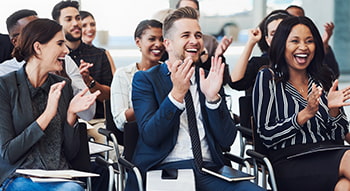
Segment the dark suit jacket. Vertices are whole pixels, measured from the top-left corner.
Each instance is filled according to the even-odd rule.
[[[144,178],[148,170],[157,165],[164,159],[165,159],[175,146],[177,140],[179,128],[180,116],[183,111],[177,108],[169,99],[168,95],[172,88],[172,84],[167,66],[166,64],[161,64],[146,71],[140,71],[136,73],[133,79],[132,90],[132,98],[135,114],[139,128],[139,136],[132,162],[139,168]],[[222,88],[220,92],[223,99],[218,109],[212,110],[205,106],[205,95],[200,91],[198,67],[196,70],[196,81],[197,79],[202,115],[204,120],[203,122],[211,155],[214,163],[221,165],[223,164],[222,152],[221,148],[227,148],[231,146],[234,141],[237,131],[234,122],[231,117],[225,101],[225,96]],[[135,179],[130,176],[127,187],[132,186],[136,186]],[[135,190],[134,187],[129,190]]]
[[[8,74],[4,76],[0,77],[0,142],[0,184],[22,164],[32,147],[46,133],[41,129],[33,116],[30,92],[27,83],[24,67],[19,70]],[[64,147],[65,155],[68,160],[72,159],[78,151],[80,144],[78,128],[74,128],[68,124],[66,120],[64,120],[62,126],[64,134],[64,141],[61,146]],[[59,102],[57,115],[61,115],[61,119],[67,119],[67,111],[72,95],[72,89],[70,83],[66,80],[67,82],[65,86],[62,90],[61,97]],[[52,83],[60,82],[65,79],[57,75],[49,74]]]

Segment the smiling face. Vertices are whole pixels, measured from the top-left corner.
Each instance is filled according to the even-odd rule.
[[[165,40],[165,44],[166,48],[169,53],[169,59],[172,63],[176,60],[183,60],[188,57],[191,57],[194,62],[195,63],[199,61],[200,54],[203,50],[203,42],[202,33],[198,21],[194,19],[185,18],[175,21],[172,27],[169,38]]]
[[[286,43],[285,56],[288,67],[290,72],[297,71],[305,71],[313,59],[314,57],[316,47],[315,44],[313,36],[310,30],[307,26],[302,24],[298,24],[293,27],[287,39]]]
[[[61,10],[61,14],[59,18],[59,23],[62,25],[66,40],[71,41],[76,41],[80,40],[82,35],[81,28],[82,25],[81,20],[79,13],[79,12],[76,8],[72,7],[68,7]]]
[[[36,45],[40,47],[40,52],[38,57],[39,57],[47,71],[49,72],[53,72],[60,71],[63,69],[63,64],[65,56],[69,51],[65,44],[64,36],[62,31],[59,31],[49,42],[45,44],[40,44],[39,42],[35,42],[39,44]]]
[[[95,39],[96,33],[96,23],[94,19],[90,16],[86,16],[82,21],[82,41],[87,44],[92,45],[93,40]]]
[[[161,58],[161,57],[165,50],[163,43],[162,29],[160,28],[151,27],[149,28],[144,30],[141,36],[141,38],[137,37],[136,37],[135,41],[137,46],[141,48],[140,49],[142,53],[142,59],[149,60],[149,61],[157,63]]]

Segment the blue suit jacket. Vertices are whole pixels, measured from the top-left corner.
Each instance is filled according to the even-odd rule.
[[[139,168],[144,178],[148,170],[157,165],[168,156],[174,147],[177,140],[179,128],[180,116],[183,111],[177,108],[169,99],[168,95],[172,88],[172,84],[167,66],[166,64],[160,64],[146,71],[140,71],[135,74],[132,85],[132,97],[133,105],[139,129],[139,136],[132,162]],[[237,131],[226,104],[223,88],[219,91],[223,99],[218,109],[212,110],[205,106],[205,95],[200,91],[199,78],[199,72],[197,67],[196,72],[196,81],[197,81],[204,126],[213,162],[219,165],[223,164],[221,148],[227,148],[231,146],[236,136]],[[136,186],[134,176],[130,176],[127,187],[132,186]],[[136,190],[134,188],[129,190]]]
[[[0,151],[0,184],[21,165],[31,151],[31,149],[45,134],[37,123],[33,115],[32,103],[25,72],[24,67],[1,77],[0,78]],[[73,128],[64,120],[62,125],[64,136],[64,141],[62,144],[67,159],[70,160],[74,158],[78,152],[80,145],[79,133],[78,128]],[[62,91],[58,106],[58,110],[57,115],[61,115],[62,120],[67,118],[67,110],[73,95],[70,83],[67,79],[53,74],[49,74],[52,84],[66,79],[67,82]]]

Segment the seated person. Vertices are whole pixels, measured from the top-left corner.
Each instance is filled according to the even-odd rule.
[[[232,82],[229,84],[231,88],[238,90],[245,90],[246,95],[251,95],[252,89],[254,85],[255,79],[258,72],[261,68],[269,66],[268,50],[272,40],[275,32],[280,22],[284,19],[291,16],[284,10],[274,10],[263,19],[260,23],[258,29],[251,29],[249,32],[249,38],[244,49],[239,58],[238,62],[232,70],[231,74],[231,78]],[[258,43],[259,48],[262,52],[262,56],[254,56],[250,58],[251,54],[256,43]]]
[[[330,70],[326,65],[322,63],[324,56],[324,51],[321,37],[315,24],[308,17],[289,17],[282,21],[276,31],[272,40],[269,55],[271,62],[271,68],[265,68],[258,73],[253,91],[253,113],[259,137],[268,150],[268,156],[272,163],[276,179],[278,190],[288,191],[331,190],[350,190],[350,150],[342,148],[316,152],[293,158],[287,157],[317,148],[321,146],[325,148],[343,145],[345,137],[348,132],[349,123],[342,107],[350,105],[347,101],[350,97],[350,86],[338,91],[338,80],[332,83],[332,78]]]
[[[82,41],[86,44],[91,46],[95,46],[92,43],[94,40],[96,36],[96,22],[93,15],[90,12],[86,11],[82,11],[78,12],[80,13],[82,24]],[[105,52],[107,56],[110,63],[112,74],[114,74],[116,69],[113,58],[112,57],[109,51],[103,48],[99,48],[105,51]]]
[[[34,10],[22,9],[13,13],[7,18],[6,22],[7,28],[11,38],[11,41],[15,47],[17,44],[17,39],[20,34],[22,29],[30,22],[34,20],[38,19],[37,14]],[[64,66],[63,70],[56,73],[68,78],[71,80],[73,91],[73,95],[79,94],[78,93],[87,87],[84,82],[77,66],[70,56],[66,54],[64,61]],[[11,58],[13,59],[7,60],[0,64],[0,76],[11,72],[16,71],[22,67],[25,62],[24,60],[20,62],[15,59],[17,58]],[[88,121],[92,119],[95,115],[96,103],[94,103],[90,108],[77,114],[81,119]],[[90,95],[90,90],[86,93]]]
[[[76,113],[88,109],[95,101],[100,92],[88,95],[84,95],[88,91],[87,87],[73,98],[72,90],[70,82],[65,78],[51,73],[62,70],[64,56],[68,53],[68,49],[64,43],[64,37],[61,26],[54,21],[47,19],[38,19],[31,22],[23,29],[23,33],[20,35],[18,44],[15,48],[14,53],[15,58],[20,61],[25,60],[24,66],[19,70],[0,77],[0,90],[2,97],[0,105],[1,120],[0,127],[0,151],[1,155],[0,160],[0,188],[8,191],[33,190],[58,190],[63,191],[67,190],[82,191],[83,189],[79,184],[72,182],[46,183],[40,183],[32,182],[28,177],[19,175],[15,173],[15,169],[36,169],[55,170],[70,169],[69,160],[73,159],[79,149],[79,138]]]
[[[4,61],[12,58],[11,54],[13,47],[12,43],[10,41],[9,35],[3,34],[0,33],[0,63]]]
[[[222,86],[224,69],[225,65],[219,57],[212,58],[212,64],[209,74],[205,72],[203,68],[198,67],[201,52],[204,48],[201,29],[199,25],[197,11],[190,7],[183,7],[176,10],[165,18],[163,30],[164,38],[164,45],[169,55],[169,59],[162,64],[153,67],[146,71],[139,71],[135,73],[132,84],[132,100],[139,131],[138,141],[132,161],[140,170],[144,181],[148,170],[157,169],[192,169],[195,176],[196,190],[233,190],[237,191],[244,190],[265,190],[249,181],[229,182],[203,172],[201,167],[220,167],[224,165],[223,157],[221,148],[230,147],[234,141],[237,131],[235,124],[229,112],[224,96],[224,91]],[[129,172],[125,191],[136,190],[137,184],[135,174]]]
[[[131,98],[131,85],[134,74],[139,70],[143,71],[148,69],[159,64],[159,60],[161,59],[163,54],[165,50],[163,44],[162,23],[156,20],[143,20],[137,25],[134,35],[134,39],[136,44],[139,48],[141,53],[141,61],[139,62],[133,63],[127,66],[118,68],[118,69],[114,75],[111,86],[111,110],[114,122],[117,128],[124,132],[124,123],[135,121],[135,117],[134,112],[132,105]]]

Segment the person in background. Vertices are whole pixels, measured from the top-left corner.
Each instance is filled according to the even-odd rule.
[[[4,61],[12,58],[11,54],[13,49],[13,45],[10,40],[9,35],[3,34],[0,33],[0,63],[2,63]]]
[[[61,26],[54,21],[47,19],[37,19],[26,25],[20,35],[13,54],[18,61],[25,61],[23,67],[0,78],[0,90],[2,97],[0,105],[1,120],[0,127],[0,189],[8,191],[36,190],[49,191],[80,191],[84,190],[79,184],[71,181],[65,182],[47,182],[43,183],[33,182],[29,177],[20,175],[15,173],[16,169],[34,169],[57,170],[69,169],[69,160],[73,159],[79,149],[79,134],[76,113],[85,110],[91,106],[100,92],[96,90],[95,94],[85,95],[87,88],[73,97],[70,81],[52,73],[63,70],[63,61],[68,49],[65,45]]]
[[[81,18],[82,22],[82,41],[86,44],[91,46],[95,46],[92,43],[96,36],[96,22],[94,17],[90,12],[81,10],[80,13]],[[116,69],[113,58],[108,50],[102,48],[100,49],[104,50],[107,56],[111,66],[112,75],[113,75]]]
[[[81,18],[79,12],[79,3],[76,1],[66,0],[68,1],[61,1],[56,4],[52,10],[52,18],[62,25],[66,40],[65,42],[70,51],[69,55],[75,62],[78,66],[81,74],[85,83],[89,88],[92,93],[98,90],[102,93],[97,98],[96,108],[95,119],[104,119],[104,108],[103,101],[110,98],[110,86],[112,79],[112,74],[110,64],[107,56],[104,51],[100,49],[93,46],[90,46],[82,42],[81,37],[82,37],[81,26],[82,28]]]
[[[136,45],[139,49],[141,53],[141,61],[134,63],[124,67],[120,67],[114,75],[111,86],[111,108],[113,119],[118,129],[122,131],[124,130],[124,124],[128,122],[135,121],[135,117],[131,99],[131,91],[132,81],[134,74],[138,71],[144,71],[149,69],[155,66],[160,64],[160,60],[165,50],[163,45],[162,24],[161,22],[151,19],[153,20],[144,20],[139,23],[136,28],[134,34],[134,38]]]
[[[333,33],[334,27],[335,27],[333,22],[328,22],[324,24],[324,32],[322,38],[323,41],[325,54],[324,63],[328,65],[331,69],[334,75],[335,80],[336,79],[339,78],[340,73],[339,68],[338,62],[337,62],[333,51],[330,45],[329,46],[329,41]],[[290,14],[294,16],[305,16],[305,12],[303,8],[299,6],[295,5],[289,5],[285,10]]]
[[[255,79],[258,72],[262,67],[268,67],[270,63],[268,56],[268,50],[272,40],[275,32],[279,24],[282,20],[291,16],[284,10],[274,10],[265,17],[260,23],[258,29],[251,29],[249,32],[249,37],[245,47],[239,58],[237,63],[232,70],[231,74],[231,78],[232,82],[229,84],[231,88],[238,90],[245,90],[245,95],[251,95],[252,89],[254,85]],[[256,43],[258,43],[259,47],[262,52],[262,56],[254,56],[250,58],[251,54]]]
[[[212,58],[211,62],[212,66],[209,72],[200,67],[200,55],[204,47],[201,30],[199,25],[197,11],[190,7],[183,7],[177,9],[165,18],[163,29],[164,39],[163,43],[170,58],[162,64],[154,66],[146,71],[139,71],[135,73],[132,83],[132,101],[139,132],[138,140],[132,161],[140,170],[144,181],[148,170],[159,169],[192,169],[195,177],[196,190],[249,190],[264,190],[249,181],[229,182],[203,172],[201,167],[222,167],[224,163],[221,149],[230,147],[234,141],[237,131],[235,124],[229,112],[224,96],[224,90],[222,86],[225,65],[219,57]],[[137,190],[135,174],[131,171],[128,175],[125,191]],[[192,103],[193,98],[193,107],[188,106]],[[192,126],[190,122],[197,123]],[[197,142],[193,139],[197,137]]]
[[[338,80],[334,81],[329,68],[322,63],[324,56],[323,42],[316,26],[308,17],[288,17],[282,21],[276,31],[269,50],[269,56],[271,63],[271,68],[264,68],[258,74],[253,91],[253,113],[258,135],[268,150],[268,156],[272,164],[277,184],[278,190],[288,191],[331,190],[337,191],[344,190],[350,190],[350,151],[346,148],[337,146],[342,145],[346,135],[349,131],[349,123],[342,106],[349,106],[350,86],[338,91]],[[294,156],[308,151],[315,151],[301,156]],[[326,148],[324,150],[317,148]]]
[[[21,32],[24,27],[30,22],[39,18],[34,10],[22,9],[17,11],[16,11],[9,16],[6,21],[7,28],[9,33],[12,37],[11,41],[15,47],[17,44],[17,39]],[[75,63],[70,56],[66,55],[64,61],[64,69],[61,71],[56,73],[65,77],[69,78],[72,84],[73,92],[74,96],[87,87],[84,82],[78,68]],[[24,61],[20,62],[17,61],[16,58],[11,58],[13,59],[7,60],[0,64],[0,76],[11,72],[16,71],[22,67],[25,62]],[[81,119],[88,121],[94,117],[96,108],[96,102],[88,109],[77,114]],[[89,90],[86,94],[90,94]]]

